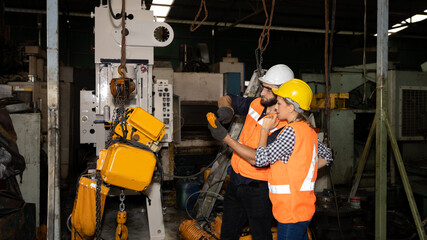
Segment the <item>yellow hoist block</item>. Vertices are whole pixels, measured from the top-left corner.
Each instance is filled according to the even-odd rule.
[[[126,114],[129,115],[126,126],[127,130],[126,139],[136,141],[140,143],[149,147],[152,151],[157,152],[162,147],[158,145],[165,133],[165,124],[141,108],[137,107],[135,108],[129,108]],[[123,131],[122,127],[119,123],[115,129],[115,134],[112,139],[119,137],[123,137]],[[134,130],[132,134],[132,129],[136,129]]]
[[[80,240],[93,239],[95,234],[96,226],[96,181],[90,179],[86,177],[80,177],[79,185],[75,201],[71,219],[72,229],[72,239]],[[100,207],[101,215],[101,221],[103,213],[105,202],[106,196],[109,192],[109,188],[102,185],[101,188],[101,209]]]
[[[338,108],[339,109],[344,109],[346,108],[345,103],[346,99],[349,99],[349,93],[330,93],[329,96],[330,101],[329,102],[329,108],[332,109]],[[317,108],[325,108],[325,94],[323,93],[317,93],[313,95],[313,98],[310,107],[314,109]]]
[[[145,190],[151,182],[152,177],[156,164],[156,157],[152,152],[121,143],[115,143],[108,148],[100,151],[99,158],[97,162],[97,170],[100,170],[102,179],[107,183],[117,186],[137,191]]]
[[[179,227],[180,239],[187,240],[213,240],[218,239],[220,238],[220,234],[222,222],[222,217],[217,216],[214,222],[210,223],[211,227],[207,227],[212,231],[209,233],[200,225],[195,221],[197,220],[185,220],[181,223]]]

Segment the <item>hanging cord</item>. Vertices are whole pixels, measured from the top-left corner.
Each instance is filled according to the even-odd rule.
[[[340,234],[341,239],[343,240],[345,239],[343,234],[341,224],[339,211],[337,197],[333,181],[332,180],[331,172],[329,166],[328,169],[329,179],[330,179],[333,192],[335,201],[336,212],[337,216],[337,220],[339,228]]]
[[[328,89],[329,85],[329,70],[328,72],[329,66],[328,67],[329,62],[328,58],[329,46],[329,17],[328,8],[329,8],[328,4],[328,0],[325,0],[325,42],[324,57],[325,77],[325,85],[326,83],[325,92],[325,115],[328,115],[329,101],[330,101],[329,97],[329,93]]]
[[[122,0],[122,11],[121,15],[122,19],[121,24],[122,22],[122,30],[121,35],[122,33],[121,46],[121,68],[127,71],[126,66],[126,34],[125,21],[126,17],[125,10],[125,0]],[[119,73],[120,75],[120,70]]]
[[[266,5],[265,0],[262,0],[263,5],[266,18],[262,33],[261,34],[259,38],[258,46],[258,50],[259,49],[263,52],[265,51],[269,43],[270,35],[270,30],[272,22],[275,5],[275,0],[272,0],[272,3],[270,16],[269,16]],[[265,45],[263,47],[263,45],[265,41]],[[267,25],[268,23],[268,27]]]
[[[363,90],[364,88],[363,97],[363,104],[366,104],[366,94],[367,88],[366,69],[366,41],[367,23],[367,0],[364,0],[364,37],[363,56],[363,73],[364,85]]]
[[[179,179],[196,179],[196,178],[207,170],[216,162],[218,158],[224,154],[226,150],[222,151],[224,152],[219,152],[214,160],[207,166],[201,171],[192,175],[186,176],[180,176],[168,174],[165,173],[164,176],[171,177]]]
[[[200,8],[199,9],[197,13],[193,22],[190,27],[190,31],[193,32],[201,26],[203,22],[207,19],[208,15],[208,13],[206,5],[206,0],[201,0]],[[194,25],[200,14],[202,10],[202,6],[204,8],[205,16],[199,24],[195,27],[194,26]]]
[[[263,58],[262,56],[267,47],[269,43],[270,37],[270,32],[273,16],[275,5],[275,0],[272,0],[271,12],[269,16],[267,9],[267,7],[265,1],[266,0],[262,0],[264,11],[266,18],[264,26],[259,38],[258,42],[258,46],[255,50],[255,55],[257,71],[257,76],[258,78],[262,76],[262,68]]]
[[[332,0],[332,6],[331,27],[330,31],[329,50],[329,55],[328,60],[329,58],[328,67],[328,73],[330,74],[332,70],[333,51],[334,50],[333,45],[334,41],[335,29],[335,24],[336,6],[336,0]]]
[[[330,74],[332,70],[333,51],[334,49],[333,47],[335,31],[335,25],[336,5],[336,0],[332,0],[332,6],[331,21],[330,26],[331,24],[330,35],[329,44],[328,69],[328,82],[327,80],[328,84],[330,80]],[[326,114],[326,122],[327,142],[328,146],[330,146],[329,139],[330,122],[328,117]],[[330,102],[330,98],[328,93],[327,99],[328,97],[328,103]],[[326,113],[329,113],[329,109],[328,107],[328,112]],[[329,90],[328,88],[328,92],[329,94]]]
[[[108,4],[111,16],[112,17],[117,20],[121,18],[122,15],[120,14],[114,14],[114,13],[111,6],[111,1],[113,0],[108,0]]]

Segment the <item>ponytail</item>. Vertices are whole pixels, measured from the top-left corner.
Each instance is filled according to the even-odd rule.
[[[307,123],[310,127],[314,129],[314,128],[311,123],[311,122],[308,118],[304,113],[297,112],[298,114],[295,120],[295,122],[299,121],[303,121]],[[295,106],[294,104],[287,99],[285,98],[283,98],[286,104],[290,105],[294,105]]]

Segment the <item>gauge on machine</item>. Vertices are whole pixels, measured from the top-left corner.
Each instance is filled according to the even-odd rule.
[[[168,40],[170,36],[170,32],[169,31],[166,27],[162,26],[160,26],[156,28],[155,27],[154,34],[155,39],[159,41],[160,42],[164,42]]]

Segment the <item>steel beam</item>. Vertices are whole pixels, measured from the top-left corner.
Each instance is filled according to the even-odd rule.
[[[376,124],[376,117],[375,115],[370,129],[370,130],[362,155],[361,159],[359,163],[355,177],[350,193],[348,200],[348,202],[350,202],[350,198],[355,196],[360,182],[361,178],[366,162],[371,146],[375,128]]]
[[[413,194],[405,168],[395,136],[387,116],[385,113],[385,123],[390,142],[399,171],[409,204],[414,220],[420,240],[425,240],[426,238],[425,232],[421,220],[419,213]]]
[[[377,85],[376,94],[376,180],[375,203],[375,240],[386,240],[386,228],[387,194],[387,135],[386,128],[384,123],[385,115],[387,111],[387,106],[388,56],[388,20],[389,0],[378,0],[377,5],[377,66],[376,81]]]
[[[61,227],[60,222],[60,181],[59,183],[60,175],[59,148],[59,116],[58,112],[59,94],[59,79],[58,42],[58,0],[47,0],[47,87],[48,123],[48,190],[47,223],[47,239],[52,240],[59,240],[61,237],[60,231]]]

